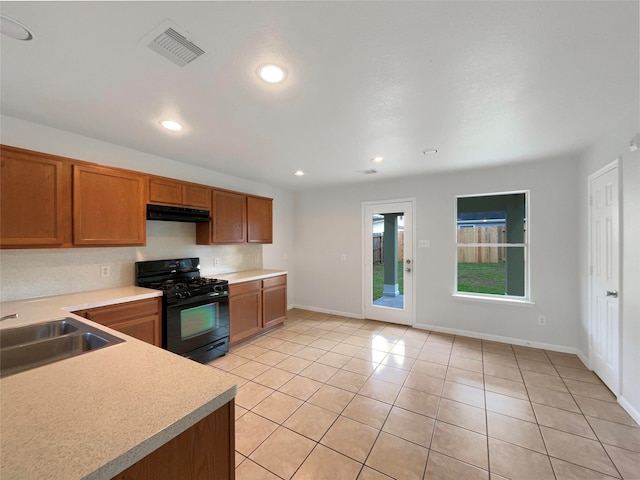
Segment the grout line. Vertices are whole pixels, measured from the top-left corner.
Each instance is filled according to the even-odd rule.
[[[273,347],[269,348],[258,345],[251,343],[256,340],[256,338],[249,340],[249,343],[243,344],[238,347],[234,348],[234,350],[238,350],[244,347],[257,346],[265,350],[265,352],[261,352],[261,354],[267,353],[267,351],[276,352],[286,356],[282,360],[275,365],[265,365],[269,368],[263,372],[259,375],[250,380],[244,379],[250,382],[265,387],[263,388],[268,388],[273,391],[266,397],[259,402],[250,409],[247,410],[270,421],[274,423],[279,427],[288,428],[283,425],[292,415],[294,415],[305,403],[309,403],[310,405],[314,405],[308,401],[312,396],[316,394],[319,389],[318,389],[311,395],[305,400],[297,399],[303,402],[300,406],[293,410],[285,420],[281,423],[273,422],[274,421],[253,412],[253,408],[257,407],[261,403],[271,396],[275,391],[286,395],[287,394],[278,390],[283,387],[287,383],[297,376],[301,377],[306,379],[313,380],[324,385],[332,386],[336,388],[341,388],[335,386],[328,383],[331,379],[340,372],[344,372],[353,373],[360,375],[362,375],[366,378],[364,383],[360,386],[356,392],[349,391],[344,389],[340,389],[346,391],[353,395],[353,396],[349,403],[345,407],[344,406],[339,414],[338,412],[336,417],[331,424],[326,430],[322,436],[318,441],[311,439],[315,444],[314,448],[310,451],[314,451],[317,447],[317,446],[327,433],[336,423],[337,419],[341,417],[344,411],[353,400],[357,394],[374,400],[381,401],[376,398],[370,397],[360,393],[368,380],[374,378],[373,375],[378,367],[381,365],[396,368],[393,364],[383,364],[382,362],[386,361],[391,355],[397,355],[390,350],[384,352],[384,356],[380,362],[376,362],[376,366],[373,371],[365,375],[359,372],[350,372],[349,370],[345,370],[343,365],[340,367],[336,367],[332,365],[326,365],[319,362],[318,363],[318,359],[314,360],[304,359],[312,363],[306,367],[302,370],[296,373],[286,371],[294,375],[294,377],[286,382],[282,385],[275,389],[269,386],[261,384],[253,380],[261,375],[269,371],[274,368],[278,369],[277,365],[293,357],[298,358],[302,358],[295,355],[297,352],[290,354],[284,352],[280,352]],[[390,407],[381,426],[378,430],[378,433],[375,440],[372,445],[372,446],[363,462],[359,462],[356,460],[341,452],[330,447],[324,446],[352,460],[357,462],[361,464],[360,472],[362,472],[367,461],[371,454],[376,443],[380,437],[383,428],[390,415],[393,408],[403,408],[396,405],[396,403],[402,389],[406,388],[410,388],[406,384],[410,374],[413,373],[424,375],[433,378],[437,378],[442,381],[442,387],[438,396],[438,403],[436,407],[436,418],[435,418],[433,431],[432,431],[428,450],[427,457],[423,473],[424,476],[428,463],[432,445],[435,437],[435,432],[437,427],[437,423],[443,421],[438,419],[440,409],[443,396],[445,383],[447,380],[446,378],[452,365],[450,365],[451,360],[454,355],[452,355],[454,348],[456,344],[456,339],[460,336],[453,336],[453,339],[451,343],[445,342],[431,342],[437,344],[447,344],[450,346],[448,356],[448,361],[446,367],[444,380],[438,377],[434,377],[428,374],[420,373],[414,371],[415,363],[421,359],[417,358],[405,357],[413,361],[409,369],[400,368],[401,371],[407,372],[398,392],[393,400],[393,403],[381,402],[391,406]],[[322,348],[324,356],[327,352],[331,352],[339,355],[343,355],[350,358],[345,364],[352,360],[357,358],[365,361],[369,361],[356,356],[366,349],[366,347],[359,345],[354,345],[360,349],[356,353],[352,354],[347,354],[335,352],[332,349],[337,347],[341,344],[355,346],[344,341],[350,337],[359,335],[355,335],[355,332],[362,329],[362,327],[366,325],[366,323],[359,323],[360,327],[356,328],[349,333],[345,332],[335,332],[346,335],[343,339],[339,341],[335,340],[329,339],[332,343],[337,343],[331,346],[328,350]],[[490,464],[489,439],[488,417],[487,400],[487,393],[486,376],[484,372],[484,368],[485,364],[484,355],[486,353],[491,353],[495,355],[501,355],[501,353],[488,350],[484,349],[485,342],[482,340],[480,344],[483,349],[479,350],[482,354],[482,361],[483,369],[482,373],[483,377],[483,394],[485,403],[484,407],[485,419],[485,424],[487,443],[488,468],[490,474]],[[533,408],[533,404],[538,402],[532,402],[529,392],[529,388],[535,385],[529,385],[525,383],[523,373],[523,368],[521,368],[518,356],[514,350],[513,346],[509,345],[510,349],[513,354],[514,359],[520,374],[525,391],[527,396],[527,400],[530,406],[534,413],[535,418],[539,433],[542,439],[545,446],[546,455],[550,462],[553,470],[553,465],[550,461],[551,456],[549,454],[544,437],[541,430],[541,425],[538,420],[538,416],[535,414],[535,410]],[[331,368],[337,369],[337,371],[330,377],[325,381],[321,382],[301,375],[301,373],[313,365],[320,365]],[[547,352],[543,350],[539,350],[544,353],[549,362],[553,367],[557,374],[557,376],[562,382],[565,387],[568,391],[572,399],[576,404],[583,418],[587,421],[586,416],[583,411],[579,404],[575,400],[575,396],[568,387],[565,381],[565,378],[561,376],[557,368],[558,367],[549,356]],[[403,333],[395,332],[391,333],[390,335],[392,339],[388,343],[395,345],[401,340],[405,333],[413,330],[409,329],[402,329]],[[309,343],[312,343],[335,331],[335,329],[339,328],[350,321],[347,318],[339,323],[336,323],[334,329],[332,330],[327,329],[321,336],[311,335],[308,336],[315,336],[317,339]],[[429,349],[428,341],[432,334],[433,333],[429,333],[423,342],[421,347],[410,347],[415,348],[421,352]],[[607,456],[618,473],[620,473],[618,469],[604,448],[603,445],[590,423],[588,423],[598,442],[607,454]],[[360,338],[363,338],[371,339],[375,332],[381,335],[385,327],[374,331],[366,329],[367,335]],[[306,327],[307,323],[305,323],[313,320],[305,319],[291,319],[291,322],[295,325],[296,323],[301,322],[301,326]],[[293,343],[297,345],[301,345],[295,342],[291,342],[290,339],[284,339],[277,337],[270,337],[278,340],[282,343],[285,342]],[[540,362],[537,360],[524,357],[525,358],[520,358],[521,361],[545,363],[547,362]],[[264,439],[249,455],[250,455],[271,436],[273,432]],[[252,359],[247,359],[241,355],[238,355],[243,358],[248,362],[253,361],[261,364],[263,363],[256,360],[255,359],[257,356]],[[555,408],[572,413],[577,413],[557,407],[555,407],[552,405],[540,404],[545,405],[551,408]],[[258,336],[258,340],[269,337],[269,333],[273,333],[271,332],[267,332],[259,337]],[[547,427],[567,434],[576,435],[574,433],[568,432],[551,427]],[[630,426],[606,419],[601,419],[603,420],[618,424],[624,426],[630,427]],[[575,464],[583,468],[591,470],[595,472],[597,471],[583,465]],[[303,332],[299,332],[295,330],[290,330],[297,335],[305,334]],[[531,370],[532,372],[545,375],[549,375],[548,374],[534,370]],[[442,349],[436,349],[431,351],[438,353],[442,353]],[[525,447],[517,446],[533,452],[540,453]],[[507,396],[511,398],[519,398],[517,397],[511,397],[511,395],[506,394],[502,393],[501,395]],[[463,427],[457,426],[460,428],[476,433],[474,430],[470,430]],[[301,346],[301,350],[310,345],[309,344],[305,344]],[[583,382],[580,380],[571,380],[583,383],[590,384],[590,382]],[[298,468],[303,465],[306,460],[310,454],[309,454],[301,464]],[[577,435],[579,437],[591,440],[594,440],[587,437],[582,437],[581,435]],[[398,384],[390,382],[387,382],[391,385],[398,386]],[[461,355],[455,355],[455,357],[466,358]],[[309,327],[304,331],[308,331],[314,327]],[[427,392],[421,392],[429,395],[433,395],[431,393]],[[398,438],[402,438],[387,432],[385,432]],[[464,463],[468,463],[461,460],[457,459],[456,460]],[[410,412],[415,413],[423,416],[423,414],[416,412]],[[233,370],[226,372],[234,374]],[[385,382],[387,381],[383,379],[376,379]],[[402,439],[413,444],[410,440]],[[425,448],[423,445],[416,444],[423,448]],[[488,361],[485,363],[493,363],[495,362]],[[315,332],[316,334],[321,333],[316,330]],[[469,348],[465,344],[463,348]],[[473,358],[469,358],[469,360],[477,360]],[[543,386],[537,386],[541,388],[546,388]],[[471,348],[471,350],[478,351],[478,350]],[[330,410],[328,410],[335,414],[337,413]],[[492,343],[487,342],[487,345],[492,344]],[[240,368],[243,364],[235,368]],[[327,318],[331,318],[331,316],[326,316]],[[320,408],[324,408],[317,405],[316,406]],[[506,442],[513,445],[515,445],[510,442]],[[474,465],[475,468],[481,468]],[[460,403],[466,404],[464,401]],[[473,372],[473,369],[468,371]],[[587,398],[594,398],[592,397],[584,397]],[[327,321],[328,320],[324,320],[323,323]],[[560,460],[567,462],[567,460]],[[284,331],[290,331],[288,330],[281,330]],[[420,353],[416,356],[419,357]],[[464,336],[459,338],[465,338]],[[467,370],[465,367],[463,370]],[[469,385],[463,384],[461,384],[467,386]],[[448,423],[447,421],[442,423]],[[529,371],[528,369],[524,369],[525,370]],[[424,416],[428,417],[428,415],[425,415]],[[245,462],[243,461],[240,465]],[[244,458],[249,458],[248,456]],[[510,415],[506,415],[510,417]]]

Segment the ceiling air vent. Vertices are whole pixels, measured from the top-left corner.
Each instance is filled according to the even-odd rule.
[[[205,51],[190,41],[183,35],[179,33],[173,28],[168,28],[153,39],[147,46],[151,49],[180,66],[186,65],[205,53]]]
[[[379,172],[375,169],[368,169],[364,170],[359,170],[355,172],[360,174],[365,175],[377,174]]]

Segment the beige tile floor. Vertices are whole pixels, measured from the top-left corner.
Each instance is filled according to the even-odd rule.
[[[358,320],[292,309],[284,326],[232,348],[229,354],[212,362],[212,366],[233,374],[239,383],[236,401],[236,479],[241,480],[282,479],[342,480],[413,479],[461,480],[472,479],[640,479],[640,428],[616,402],[614,396],[576,356],[414,329],[372,321]]]

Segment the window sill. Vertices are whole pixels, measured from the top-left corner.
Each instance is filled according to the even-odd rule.
[[[501,304],[506,305],[517,305],[530,307],[536,304],[528,299],[521,299],[510,297],[498,297],[482,295],[477,295],[462,293],[455,293],[451,295],[455,298],[467,301],[477,301],[481,302]]]

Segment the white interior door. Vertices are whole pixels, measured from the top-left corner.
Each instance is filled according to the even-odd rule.
[[[616,162],[590,176],[590,261],[591,283],[590,299],[590,360],[592,369],[615,394],[619,393],[620,378],[619,359],[620,330],[619,325],[619,239],[618,166]]]
[[[363,258],[364,262],[363,277],[364,314],[366,318],[413,326],[414,321],[413,270],[413,200],[399,200],[385,203],[369,202],[363,203]]]

